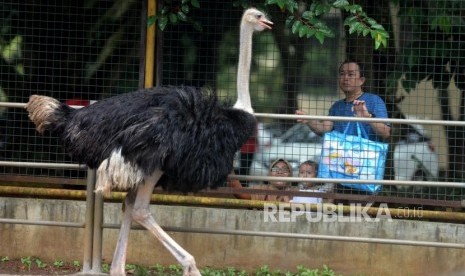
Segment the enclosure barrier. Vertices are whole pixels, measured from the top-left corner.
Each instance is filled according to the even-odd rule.
[[[86,215],[84,223],[77,223],[46,221],[37,221],[0,218],[0,223],[85,228],[85,237],[83,263],[83,274],[99,274],[102,269],[102,233],[104,228],[118,228],[118,225],[110,224],[103,224],[103,209],[104,199],[111,201],[122,201],[126,193],[112,192],[110,196],[104,198],[99,194],[93,193],[96,179],[94,170],[88,170],[86,191],[8,186],[0,186],[0,195],[60,198],[75,200],[86,200]],[[374,243],[465,249],[464,244],[404,240],[336,236],[307,234],[247,231],[237,230],[218,230],[194,228],[183,228],[164,226],[167,231],[179,232],[257,236],[326,240],[349,242]],[[160,194],[153,194],[151,203],[166,204],[237,208],[248,208],[263,209],[263,201],[208,197],[202,196],[191,196]],[[390,185],[434,186],[465,188],[465,183],[449,182],[377,180],[356,180],[342,179],[337,182],[346,183],[360,183]],[[392,119],[366,118],[336,117],[329,118],[335,121],[371,121],[395,123],[412,123],[438,125],[450,125],[465,126],[465,122],[455,121]],[[85,169],[84,165],[64,163],[45,163],[0,161],[0,166],[40,168]],[[422,210],[422,218],[435,220],[459,222],[465,222],[465,213]],[[289,120],[302,119],[325,120],[329,116],[270,114],[258,113],[255,117],[262,118],[289,119]],[[266,181],[272,178],[268,176],[253,176],[237,175],[229,177],[241,180],[253,180]],[[393,217],[406,217],[406,210],[390,208],[390,212]],[[0,107],[24,108],[25,104],[21,103],[8,103],[0,102]],[[291,177],[274,177],[273,179],[295,182],[305,180],[305,178]],[[339,213],[348,214],[352,212],[353,206],[336,206]],[[375,216],[378,212],[378,208],[372,207],[368,209],[367,214]],[[311,179],[311,181],[321,183],[333,182],[333,179]],[[246,192],[251,193],[260,192],[243,189],[236,189],[234,193]],[[415,218],[414,210],[407,210],[409,218]],[[452,207],[465,207],[465,201],[463,200],[457,205]],[[311,204],[312,211],[317,211],[317,204]],[[287,204],[285,210],[292,210],[292,204]],[[138,230],[142,227],[133,227]],[[231,190],[226,191],[231,194]],[[289,192],[294,194],[299,192]]]

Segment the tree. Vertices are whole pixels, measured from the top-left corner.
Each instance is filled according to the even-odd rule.
[[[399,54],[400,58],[397,62],[398,66],[389,77],[390,90],[395,91],[399,79],[402,86],[407,92],[411,92],[421,82],[425,80],[431,80],[434,88],[437,89],[438,100],[441,110],[442,120],[451,121],[451,120],[464,121],[465,117],[465,23],[463,15],[465,11],[465,3],[461,1],[425,1],[410,0],[406,1],[393,1],[399,8],[399,17],[403,28],[402,32],[407,38]],[[461,126],[451,126],[445,125],[444,127],[448,143],[449,172],[448,181],[463,181],[465,177],[465,128]],[[460,93],[460,103],[457,117],[453,116],[449,93],[449,87],[453,81]]]
[[[234,2],[234,6],[244,8],[251,6],[256,6],[268,12],[275,22],[273,34],[281,54],[281,58],[284,75],[284,83],[283,92],[286,104],[274,112],[285,113],[293,113],[297,104],[296,99],[301,76],[300,72],[304,59],[304,44],[300,43],[302,39],[314,38],[323,44],[326,38],[331,38],[335,36],[334,31],[325,22],[325,16],[329,14],[332,9],[337,9],[345,12],[344,26],[348,28],[348,33],[363,36],[370,36],[374,42],[374,48],[386,47],[389,35],[377,21],[367,15],[361,5],[351,4],[347,0],[325,1],[310,1],[276,0],[254,1],[239,0]],[[192,9],[209,9],[208,5],[203,6],[203,2],[195,0],[173,1],[165,0],[157,15],[149,19],[149,24],[156,24],[161,30],[165,30],[170,24],[181,24],[186,22],[195,27],[200,28],[201,26],[193,14]]]

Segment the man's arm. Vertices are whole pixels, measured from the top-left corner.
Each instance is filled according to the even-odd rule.
[[[357,117],[371,118],[376,117],[376,115],[369,112],[366,106],[365,101],[359,100],[355,100],[353,104]],[[370,122],[370,124],[377,135],[383,138],[384,139],[389,139],[390,135],[390,126],[389,126],[384,123],[380,122]]]
[[[321,136],[322,135],[327,132],[331,131],[333,128],[333,123],[332,121],[322,120],[311,120],[297,119],[297,122],[307,124],[312,130],[312,131]],[[304,111],[300,110],[296,110],[296,115],[307,115]]]

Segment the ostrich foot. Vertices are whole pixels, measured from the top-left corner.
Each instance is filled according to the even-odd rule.
[[[117,267],[119,268],[113,269],[113,267],[110,271],[110,275],[115,276],[125,276],[126,274],[124,267],[121,271],[121,268]]]
[[[186,266],[183,266],[183,276],[201,276],[201,274],[199,270],[197,268],[194,261],[192,260],[191,264]]]

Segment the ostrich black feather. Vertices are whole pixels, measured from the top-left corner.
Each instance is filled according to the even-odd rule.
[[[209,187],[213,188],[224,182],[231,171],[234,154],[254,131],[256,122],[254,116],[244,111],[232,108],[219,102],[214,91],[203,91],[190,87],[159,87],[149,90],[142,90],[113,97],[80,109],[72,109],[64,104],[59,104],[49,116],[48,128],[52,134],[61,136],[66,151],[77,161],[86,164],[91,168],[96,168],[115,151],[120,150],[124,160],[148,175],[159,167],[165,174],[165,179],[159,183],[165,189],[185,192],[196,191]]]

